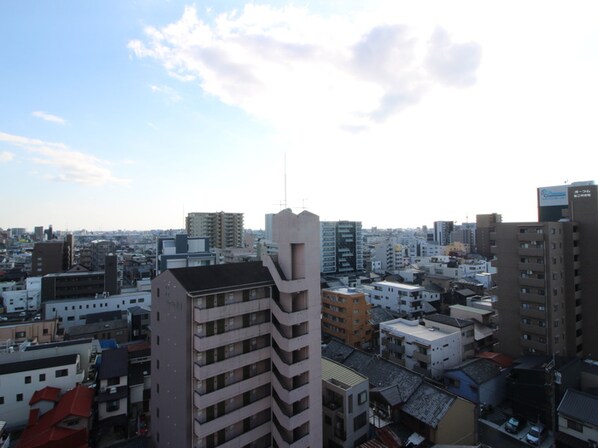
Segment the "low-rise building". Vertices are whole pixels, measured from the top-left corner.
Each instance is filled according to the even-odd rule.
[[[29,412],[29,402],[37,390],[50,386],[58,388],[65,392],[83,381],[85,375],[80,365],[80,358],[78,354],[65,355],[25,360],[13,362],[8,358],[3,358],[0,367],[0,381],[1,387],[0,404],[0,420],[7,421],[11,428],[21,428],[25,426],[28,420]]]
[[[323,447],[332,447],[352,448],[359,445],[367,440],[369,428],[369,383],[367,378],[353,370],[326,358],[322,358]]]
[[[423,326],[416,320],[407,320],[402,318],[380,324],[380,338],[381,356],[419,373],[437,379],[441,379],[445,369],[456,366],[462,362],[461,332],[455,329],[449,330]]]
[[[558,419],[558,429],[555,433],[555,437],[558,447],[594,447],[598,446],[598,396],[572,389],[568,389],[562,399],[557,409]]]
[[[119,432],[125,436],[127,435],[128,411],[128,396],[129,392],[128,381],[128,353],[126,348],[117,348],[103,351],[98,374],[99,392],[97,397],[98,403],[98,430],[100,437],[108,433],[115,432]]]
[[[481,358],[476,358],[465,362],[453,368],[446,369],[444,375],[444,383],[448,391],[460,396],[476,404],[487,404],[495,406],[503,402],[506,394],[506,379],[507,369],[501,369],[496,363],[489,360]]]
[[[402,316],[410,317],[422,314],[424,310],[422,303],[425,290],[423,286],[384,281],[373,283],[369,291],[369,300],[372,305],[379,305],[392,311],[399,312]]]

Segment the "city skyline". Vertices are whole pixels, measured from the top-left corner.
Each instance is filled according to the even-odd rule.
[[[103,2],[99,4],[15,2],[0,5],[0,50],[4,61],[0,73],[0,171],[6,190],[0,210],[1,228],[53,225],[56,230],[135,230],[184,228],[187,213],[224,211],[244,214],[245,228],[264,229],[264,215],[288,207],[297,212],[307,208],[323,221],[360,220],[365,228],[413,228],[439,221],[475,222],[475,214],[501,213],[505,222],[536,221],[536,187],[596,179],[589,160],[598,139],[592,129],[598,70],[598,33],[593,23],[598,6],[586,0],[565,8],[558,2],[503,2],[485,5],[475,1],[405,3],[392,1],[298,2],[247,3],[236,1],[191,3],[174,0],[170,2]]]

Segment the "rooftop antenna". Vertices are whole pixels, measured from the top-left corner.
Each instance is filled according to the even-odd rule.
[[[288,208],[287,207],[287,177],[286,166],[287,168],[286,161],[286,151],[284,154],[284,209]]]

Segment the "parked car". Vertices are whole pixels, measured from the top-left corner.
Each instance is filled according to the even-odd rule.
[[[541,424],[537,424],[533,425],[529,431],[526,436],[526,442],[533,446],[540,446],[543,441],[546,438],[547,432],[546,428]]]
[[[510,433],[512,434],[516,434],[520,432],[522,430],[526,423],[525,419],[521,418],[511,417],[507,422],[505,425],[505,430]]]

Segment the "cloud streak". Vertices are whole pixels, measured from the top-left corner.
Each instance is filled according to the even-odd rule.
[[[481,47],[474,42],[456,43],[445,29],[438,28],[426,36],[416,36],[408,26],[400,24],[361,24],[349,18],[325,18],[296,7],[275,8],[270,6],[248,5],[242,10],[219,15],[209,22],[200,19],[194,7],[187,7],[179,21],[160,28],[152,27],[145,28],[145,39],[129,41],[128,47],[138,58],[152,58],[162,65],[170,75],[180,81],[200,83],[202,89],[225,103],[241,108],[252,115],[282,125],[300,125],[333,126],[340,129],[364,129],[384,121],[419,102],[423,97],[439,87],[468,87],[475,84],[476,72],[481,60]]]
[[[64,125],[66,124],[66,120],[58,116],[46,113],[47,112],[39,111],[34,111],[33,113],[32,111],[32,116],[39,118],[45,121],[57,124]]]
[[[49,171],[44,174],[45,178],[52,181],[72,183],[90,186],[100,186],[114,184],[118,185],[129,184],[129,180],[114,176],[108,168],[109,162],[79,151],[72,150],[62,143],[54,143],[0,132],[0,141],[25,150],[30,156],[31,161],[35,164],[48,167]]]
[[[0,153],[0,163],[4,163],[9,162],[14,159],[15,154],[7,151],[3,151],[1,152]]]

